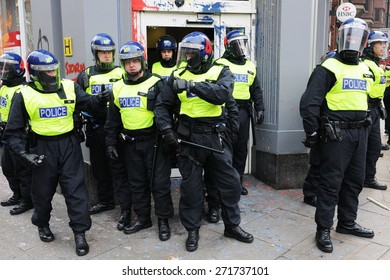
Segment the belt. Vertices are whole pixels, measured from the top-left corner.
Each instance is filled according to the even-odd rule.
[[[74,134],[74,132],[73,130],[66,133],[60,135],[52,136],[47,136],[41,135],[34,133],[36,137],[36,139],[47,141],[56,141],[64,139],[68,137],[69,137]]]
[[[219,123],[212,126],[202,125],[195,125],[191,126],[191,131],[195,133],[208,133],[217,132],[221,132],[226,130],[226,124],[224,123]]]
[[[367,121],[365,120],[361,120],[363,121],[353,122],[335,121],[329,121],[330,124],[334,126],[338,126],[343,129],[356,129],[366,127],[369,125]]]
[[[146,135],[142,135],[134,136],[128,135],[124,133],[120,133],[120,135],[119,136],[121,141],[126,142],[143,142],[147,141],[154,140],[156,135],[154,134]]]

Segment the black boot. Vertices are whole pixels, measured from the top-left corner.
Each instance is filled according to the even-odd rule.
[[[186,242],[186,250],[190,252],[196,251],[198,249],[199,233],[199,229],[195,229],[197,230],[189,230],[188,232],[188,236]]]
[[[16,215],[21,214],[29,210],[34,208],[33,204],[31,200],[32,199],[27,199],[23,198],[20,204],[15,207],[9,211],[11,215]]]
[[[304,200],[303,198],[304,203],[305,203],[314,207],[318,206],[317,205],[317,197],[315,196],[304,196]]]
[[[117,229],[120,230],[124,230],[124,228],[130,225],[131,221],[131,210],[122,210],[121,213],[120,217],[117,224]]]
[[[208,219],[210,223],[215,223],[219,222],[220,218],[219,210],[218,207],[213,206],[209,205],[208,208]]]
[[[76,246],[76,254],[79,256],[83,256],[88,254],[89,252],[89,246],[85,238],[85,233],[74,233],[75,242]]]
[[[159,235],[159,239],[162,241],[165,241],[170,239],[171,235],[170,229],[168,221],[168,219],[164,219],[158,218]]]
[[[343,223],[339,221],[336,228],[336,232],[344,234],[349,234],[365,238],[373,238],[374,236],[375,235],[373,230],[366,228],[365,228],[361,226],[355,222],[347,223]]]
[[[316,243],[317,247],[322,251],[327,253],[331,253],[333,251],[333,247],[332,242],[330,236],[330,229],[323,229],[317,228],[316,237],[315,235]]]
[[[248,190],[244,187],[242,183],[243,181],[243,179],[241,175],[240,177],[240,181],[241,191],[241,195],[248,195]]]
[[[364,182],[364,187],[369,188],[371,188],[379,190],[385,190],[387,189],[387,185],[379,182],[374,178],[373,179],[369,179]]]
[[[89,209],[89,212],[92,216],[92,214],[96,214],[101,212],[111,210],[115,208],[115,203],[113,202],[105,202],[103,203],[99,203],[95,205]]]
[[[152,226],[152,222],[150,218],[141,218],[137,217],[130,225],[124,228],[124,233],[127,234],[132,234],[144,229],[148,228]]]
[[[1,202],[0,205],[5,207],[8,206],[16,205],[20,203],[21,201],[21,196],[19,195],[15,195],[15,194],[6,200]]]
[[[225,227],[224,236],[231,238],[233,238],[239,241],[246,243],[252,243],[254,240],[254,236],[246,232],[239,226],[235,226],[233,227]]]
[[[46,242],[50,242],[54,240],[54,236],[49,226],[45,226],[43,227],[38,227],[39,236],[41,241]]]

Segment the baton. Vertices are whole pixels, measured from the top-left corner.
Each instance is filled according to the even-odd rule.
[[[185,144],[191,146],[200,148],[214,152],[221,154],[225,153],[224,152],[224,150],[220,150],[205,146],[191,142],[180,139],[177,140],[180,145],[180,143]]]

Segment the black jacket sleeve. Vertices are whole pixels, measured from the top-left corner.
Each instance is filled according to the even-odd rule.
[[[117,145],[118,141],[119,137],[118,139],[119,134],[123,128],[123,125],[121,117],[119,108],[115,105],[113,101],[115,101],[111,98],[108,109],[106,122],[104,128],[106,136],[106,146],[113,146]]]
[[[99,95],[91,95],[87,93],[76,83],[74,83],[74,87],[76,96],[76,109],[80,111],[87,111],[92,113],[92,114],[96,113],[97,114],[102,111],[106,111],[107,101],[102,99],[101,99]]]
[[[250,87],[250,93],[251,99],[254,103],[255,110],[258,111],[263,111],[265,110],[264,106],[263,95],[263,91],[260,85],[260,83],[257,74],[256,75],[253,83]]]
[[[157,96],[154,112],[155,116],[155,120],[157,128],[161,131],[162,130],[170,128],[173,128],[173,123],[172,116],[174,112],[175,114],[175,109],[177,109],[177,104],[180,104],[177,94],[174,93],[173,86],[173,82],[174,80],[173,75],[171,75],[159,94]]]
[[[27,146],[26,127],[29,119],[28,114],[25,108],[23,96],[18,92],[14,94],[11,105],[9,117],[3,137],[3,141],[4,145],[8,145],[9,147],[14,153],[19,154],[23,151],[26,151]]]
[[[200,98],[210,103],[217,105],[221,105],[225,103],[228,99],[233,90],[234,85],[234,81],[232,72],[230,71],[228,67],[224,67],[219,76],[217,81],[214,83],[207,81],[200,82],[196,82],[192,92],[196,94]]]
[[[319,65],[313,70],[308,82],[307,87],[301,98],[300,103],[300,114],[303,120],[303,125],[305,133],[310,135],[315,132],[318,132],[321,124],[321,109],[325,100],[325,95],[329,92],[336,82],[336,78],[333,73],[329,71],[325,68]]]

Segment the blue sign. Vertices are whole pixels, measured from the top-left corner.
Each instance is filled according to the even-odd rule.
[[[234,74],[234,78],[235,82],[248,83],[248,75],[246,74]]]
[[[140,97],[127,97],[123,98],[119,98],[119,103],[121,108],[137,108],[141,107],[141,102]]]
[[[67,116],[67,107],[65,106],[59,106],[61,107],[43,108],[39,108],[39,114],[40,118],[58,118]]]
[[[2,96],[0,99],[0,106],[3,107],[7,107],[7,99],[6,98]]]
[[[344,90],[360,90],[367,91],[367,82],[366,80],[356,79],[345,78],[343,79],[342,88]]]

